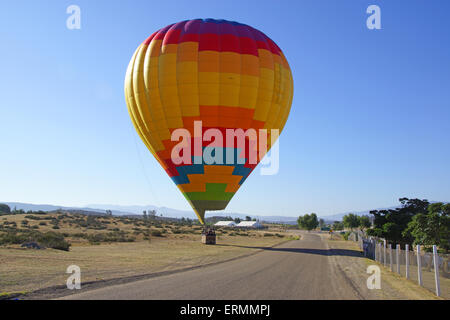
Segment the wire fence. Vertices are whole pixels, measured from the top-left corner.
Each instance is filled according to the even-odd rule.
[[[358,242],[360,247],[363,251],[365,257],[375,260],[392,271],[422,286],[435,293],[436,295],[446,299],[450,299],[450,255],[446,254],[441,254],[437,252],[437,247],[433,245],[433,253],[425,252],[421,246],[412,246],[406,245],[404,249],[400,249],[400,245],[393,247],[383,239],[372,237],[367,237],[361,232],[354,232],[352,237],[348,239]]]

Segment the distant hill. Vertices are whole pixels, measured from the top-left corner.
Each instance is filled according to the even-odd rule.
[[[60,209],[70,211],[79,211],[90,212],[92,215],[92,212],[96,212],[100,214],[105,214],[106,210],[94,208],[82,207],[70,207],[60,206],[45,204],[34,204],[15,202],[1,202],[0,202],[8,205],[12,209],[16,208],[18,210],[23,209],[21,210],[28,211],[30,210],[35,211],[54,211]],[[111,212],[116,215],[127,215],[132,212],[125,212],[114,210]]]
[[[68,207],[45,204],[33,204],[14,202],[0,202],[1,203],[5,203],[12,209],[16,208],[26,211],[30,210],[37,211],[54,211],[59,209],[66,210],[74,210],[90,212],[91,214],[97,212],[100,214],[104,214],[106,210],[111,210],[113,215],[132,216],[138,215],[141,216],[144,210],[155,210],[158,216],[162,215],[165,217],[175,218],[179,219],[183,218],[198,219],[193,211],[181,210],[165,207],[160,207],[152,205],[148,205],[144,206],[136,205],[129,206],[123,205],[97,204],[90,204],[85,207]],[[250,216],[263,222],[290,224],[297,224],[297,217],[285,216],[270,216],[256,215],[241,213],[233,213],[221,211],[216,211],[213,215],[217,217],[225,217],[230,216],[233,218],[239,218],[244,221],[246,216]],[[365,215],[369,215],[369,211],[374,210],[393,209],[397,207],[380,208],[363,211],[355,212],[352,211],[325,216],[318,216],[323,219],[328,223],[331,223],[335,221],[341,221],[344,215],[349,213],[353,213],[360,216]]]
[[[145,210],[156,210],[158,215],[163,214],[163,216],[178,218],[183,218],[198,219],[193,211],[181,210],[165,207],[158,207],[153,205],[141,206],[125,206],[119,205],[97,204],[89,204],[88,207],[98,209],[106,209],[114,211],[129,212],[136,214],[141,214]],[[244,220],[246,216],[250,216],[257,219],[261,221],[281,223],[290,224],[296,224],[297,217],[281,216],[270,216],[254,215],[242,213],[238,213],[219,211],[215,211],[213,214],[218,217],[225,217],[230,216],[233,218],[239,218]]]
[[[34,204],[15,202],[0,202],[1,203],[6,203],[11,209],[15,208],[19,210],[30,211],[54,211],[60,209],[70,211],[76,211],[95,212],[100,214],[104,214],[106,210],[112,210],[113,215],[132,216],[138,215],[141,216],[144,210],[155,210],[158,216],[162,215],[165,217],[177,218],[179,219],[183,218],[198,219],[193,211],[181,210],[165,207],[158,207],[153,205],[141,206],[136,205],[132,206],[100,204],[90,204],[85,207],[70,207],[45,204]],[[234,218],[239,218],[244,220],[247,215],[262,221],[275,223],[296,224],[296,217],[278,216],[268,216],[254,215],[239,213],[233,213],[217,211],[218,212],[214,212],[214,216],[223,217],[230,216]]]

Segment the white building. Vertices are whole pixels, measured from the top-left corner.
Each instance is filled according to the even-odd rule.
[[[216,223],[215,226],[220,227],[235,227],[236,225],[234,221],[220,221]]]
[[[236,225],[236,227],[249,228],[254,228],[258,229],[263,228],[263,225],[257,221],[243,221]]]

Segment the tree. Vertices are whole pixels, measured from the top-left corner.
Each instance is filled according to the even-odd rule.
[[[235,218],[234,221],[237,225],[238,224],[241,222],[241,219],[239,218]]]
[[[367,229],[371,227],[371,222],[369,217],[367,216],[361,216],[358,218],[359,222],[359,227],[362,229]]]
[[[448,252],[450,249],[450,204],[434,203],[429,205],[428,209],[426,214],[420,213],[413,216],[407,227],[402,234],[407,237],[412,235],[415,244],[424,245],[425,249],[431,250],[432,245],[436,245]]]
[[[312,214],[306,214],[303,216],[299,216],[297,221],[298,223],[299,228],[308,230],[309,231],[317,228],[319,224],[317,217],[318,216],[314,213],[310,213]]]
[[[110,210],[106,210],[106,215],[108,216],[112,216],[112,211]]]
[[[145,209],[143,212],[143,219],[146,220],[147,220],[148,216],[147,218],[147,212]]]
[[[397,244],[403,245],[408,244],[412,245],[414,238],[410,231],[405,231],[408,227],[409,222],[411,222],[414,216],[418,214],[426,214],[430,203],[426,200],[400,198],[401,207],[395,209],[381,210],[374,210],[369,212],[374,216],[373,227],[367,231],[368,235],[380,237],[385,239],[390,242],[395,246]]]
[[[0,214],[10,214],[11,212],[11,210],[9,206],[5,204],[0,204]]]
[[[343,224],[341,221],[334,221],[333,226],[332,224],[332,229],[337,231],[342,230],[344,229],[344,225]]]
[[[148,213],[149,218],[153,220],[154,218],[155,220],[156,214],[156,210],[149,210]]]
[[[319,218],[319,227],[321,228],[325,226],[325,220],[321,218],[320,220]]]
[[[247,221],[251,221],[251,217],[250,216],[246,216],[245,220]]]
[[[357,228],[359,225],[359,217],[356,215],[351,213],[346,215],[343,218],[343,223],[345,227],[352,229]]]

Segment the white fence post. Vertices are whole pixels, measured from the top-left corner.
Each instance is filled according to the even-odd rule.
[[[405,247],[405,261],[406,259],[405,264],[406,274],[406,278],[409,279],[409,244],[406,244]]]
[[[373,244],[373,252],[375,260],[376,262],[377,260],[377,243],[374,239],[375,242]]]
[[[383,244],[379,243],[379,261],[381,264],[382,260],[382,245]]]
[[[435,245],[433,245],[433,258],[435,273],[436,294],[438,296],[442,295],[441,294],[440,287],[439,268],[439,257],[437,251],[437,246]]]
[[[386,242],[385,238],[383,242],[384,244],[384,266],[386,266]]]
[[[376,245],[377,249],[377,261],[380,262],[381,262],[380,250],[379,249],[380,247],[378,241]]]
[[[393,261],[392,254],[392,244],[389,244],[389,248],[390,260],[390,269],[392,273],[393,271],[393,264],[392,259]]]
[[[397,273],[400,274],[400,258],[399,260],[400,254],[400,244],[397,244],[396,247],[396,257],[397,269]]]
[[[418,282],[420,286],[423,286],[422,273],[421,262],[420,249],[420,245],[417,245],[417,259],[418,277]]]
[[[381,251],[381,243],[377,243],[378,251],[378,262],[382,263],[381,262],[382,260],[381,256],[382,258]]]

